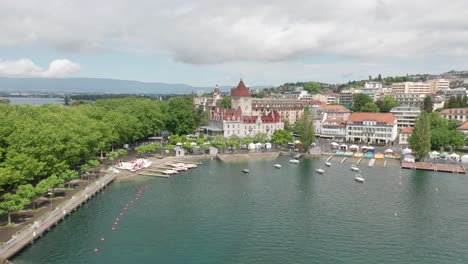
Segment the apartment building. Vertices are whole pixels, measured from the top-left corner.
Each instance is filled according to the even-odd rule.
[[[399,104],[400,102],[400,106],[407,106],[411,107],[420,108],[423,106],[423,102],[426,95],[424,94],[410,94],[399,93],[395,94],[395,99]]]
[[[429,86],[429,93],[436,93],[437,91],[450,88],[450,84],[449,80],[443,79],[434,79],[432,80],[428,80],[427,83]]]
[[[392,92],[396,94],[426,94],[430,93],[430,86],[428,83],[420,82],[404,82],[400,83],[393,83],[392,86]]]
[[[347,121],[346,130],[346,140],[348,141],[372,143],[377,143],[386,144],[394,141],[397,136],[397,122],[395,116],[391,113],[365,113],[357,112],[350,115]]]
[[[450,120],[454,120],[462,122],[462,123],[468,120],[467,115],[468,117],[468,108],[454,108],[450,109],[443,109],[440,113],[445,119]]]
[[[390,110],[391,111],[389,112],[394,114],[397,121],[397,127],[399,128],[414,127],[416,119],[419,115],[421,111],[420,108],[414,107],[402,106],[398,106],[400,107],[395,107]]]

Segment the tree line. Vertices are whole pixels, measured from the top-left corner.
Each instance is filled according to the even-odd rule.
[[[65,183],[79,176],[79,172],[84,173],[91,167],[100,163],[96,160],[107,152],[110,158],[125,154],[114,150],[120,148],[125,144],[131,144],[153,135],[158,135],[163,129],[175,134],[188,134],[193,132],[201,118],[196,119],[198,112],[194,110],[192,101],[190,97],[174,97],[166,101],[159,101],[143,98],[128,98],[99,100],[94,103],[79,104],[75,106],[49,105],[37,106],[0,104],[0,163],[0,214],[10,213],[21,209],[36,197],[44,195],[58,187],[64,187]]]

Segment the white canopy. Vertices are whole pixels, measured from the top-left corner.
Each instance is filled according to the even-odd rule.
[[[461,156],[455,153],[451,153],[453,154],[449,155],[450,158],[457,158],[457,159]]]
[[[335,146],[339,146],[339,144],[335,142],[332,142],[331,145]]]
[[[261,143],[257,143],[255,144],[256,148],[260,148],[264,145]]]
[[[402,154],[405,155],[413,153],[412,152],[412,150],[408,148],[406,148],[402,150]]]
[[[384,151],[387,153],[391,153],[395,152],[391,149],[388,149]]]
[[[250,143],[248,146],[248,149],[255,149],[255,144],[254,143]]]
[[[190,146],[196,146],[198,144],[194,142],[189,143],[192,145]]]
[[[438,156],[440,153],[436,151],[434,151],[429,154],[431,155]]]
[[[182,146],[182,144],[183,143],[179,142],[175,145],[180,146]]]
[[[370,146],[368,146],[367,149],[374,149],[374,147]]]
[[[466,154],[462,156],[461,157],[461,162],[466,163],[468,162],[468,155]]]
[[[356,145],[352,145],[348,148],[353,149],[359,149],[359,146]]]
[[[270,143],[265,143],[265,148],[269,149],[272,148],[272,144]]]

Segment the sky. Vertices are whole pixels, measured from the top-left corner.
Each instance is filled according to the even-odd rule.
[[[370,75],[390,76],[423,73],[440,73],[452,70],[468,70],[468,1],[464,0],[289,0],[224,1],[220,0],[165,0],[65,0],[0,0],[0,76],[54,78],[83,77],[109,78],[152,82],[183,83],[195,86],[234,85],[242,78],[248,85],[278,85],[286,82],[313,81],[336,83],[365,79]]]

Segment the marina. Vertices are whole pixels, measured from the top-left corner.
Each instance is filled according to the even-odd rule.
[[[320,263],[362,263],[362,253],[355,250],[358,244],[366,249],[366,263],[463,263],[466,255],[465,239],[468,233],[455,224],[458,219],[465,219],[468,206],[463,200],[468,194],[468,178],[448,173],[414,170],[401,170],[398,161],[388,162],[384,170],[380,162],[371,167],[361,167],[364,184],[355,182],[355,174],[348,169],[357,161],[351,159],[328,168],[324,177],[314,172],[326,163],[326,159],[302,159],[296,166],[283,166],[280,171],[272,165],[289,162],[290,157],[283,156],[275,160],[248,160],[232,163],[226,163],[215,159],[205,161],[197,169],[187,170],[167,179],[142,177],[137,180],[112,184],[41,238],[28,247],[12,260],[16,264],[133,263],[225,263],[226,258],[235,263],[295,263],[310,263],[311,258]],[[123,204],[134,198],[135,189],[142,185],[149,185],[145,196],[122,217],[116,230],[112,232],[111,227]],[[252,170],[245,178],[240,171],[246,167]]]

